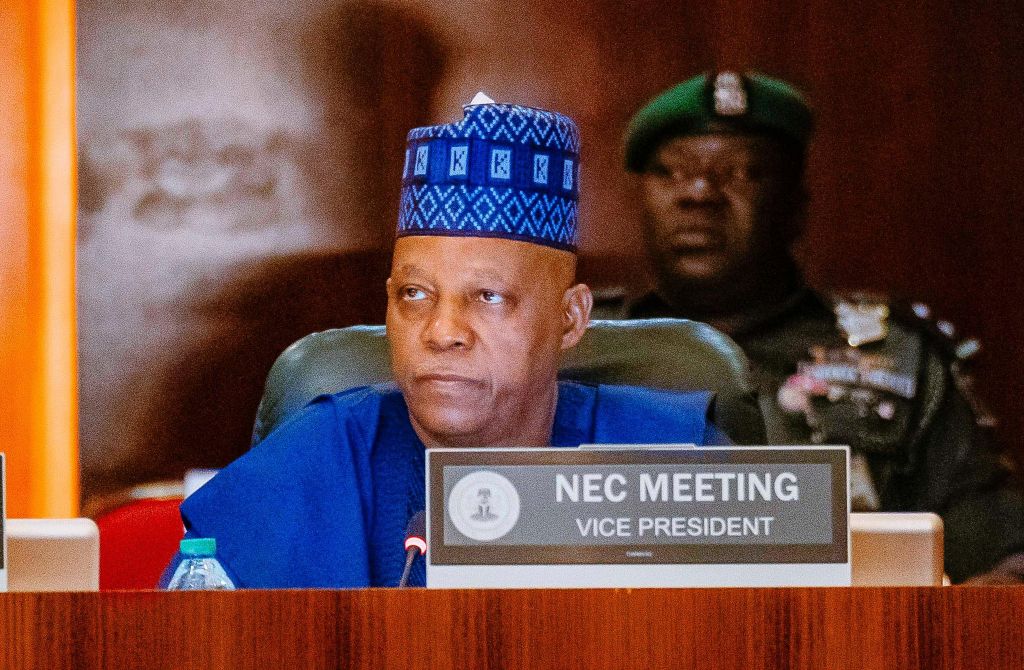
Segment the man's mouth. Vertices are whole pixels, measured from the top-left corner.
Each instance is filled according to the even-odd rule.
[[[415,376],[416,383],[430,386],[438,389],[453,388],[451,389],[469,386],[482,386],[483,382],[477,379],[467,376],[454,373],[442,372],[431,372]]]
[[[686,253],[711,251],[722,248],[725,243],[724,235],[717,228],[700,226],[702,227],[682,227],[673,232],[669,240],[669,244],[672,250],[678,253]]]

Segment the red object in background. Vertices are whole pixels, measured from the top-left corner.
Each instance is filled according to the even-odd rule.
[[[135,589],[154,589],[162,573],[176,551],[184,532],[179,510],[182,497],[146,499],[131,502],[104,514],[96,519],[100,534],[100,590]]]

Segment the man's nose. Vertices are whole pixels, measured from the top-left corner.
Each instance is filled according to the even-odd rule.
[[[705,174],[699,174],[679,181],[676,190],[676,202],[684,205],[695,204],[713,204],[721,202],[722,196],[721,190],[712,178]]]
[[[443,299],[438,301],[423,333],[424,343],[430,348],[437,351],[444,351],[452,349],[469,349],[474,344],[474,337],[472,329],[465,318],[464,309],[456,299]]]

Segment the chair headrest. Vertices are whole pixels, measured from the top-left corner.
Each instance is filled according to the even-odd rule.
[[[738,443],[764,443],[763,423],[750,386],[747,360],[741,349],[725,335],[706,324],[680,319],[647,319],[643,320],[593,320],[578,346],[564,356],[559,372],[559,379],[608,384],[626,384],[673,390],[710,390],[717,393],[714,421]],[[269,372],[254,429],[254,444],[269,434],[282,420],[318,396],[356,387],[391,381],[390,358],[384,326],[374,325],[327,330],[309,335],[289,346],[278,358]]]

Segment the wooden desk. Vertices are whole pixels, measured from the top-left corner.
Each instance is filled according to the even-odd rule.
[[[953,587],[949,588],[485,591],[254,591],[230,593],[117,592],[70,594],[0,594],[0,667],[6,669],[249,668],[261,670],[364,667],[399,668],[677,668],[1024,668],[1024,587]]]

